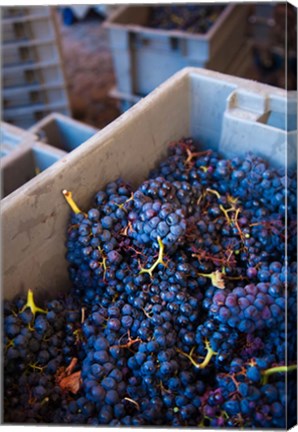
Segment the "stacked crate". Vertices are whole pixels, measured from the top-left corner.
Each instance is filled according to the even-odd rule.
[[[20,187],[25,184],[29,184],[36,181],[36,176],[46,170],[59,160],[64,158],[67,154],[86,141],[97,132],[97,129],[75,120],[60,113],[51,113],[33,126],[29,130],[25,130],[5,122],[0,122],[1,153],[0,157],[1,161],[0,167],[2,182],[1,198],[5,198],[13,192],[17,195]]]
[[[26,6],[10,7],[2,7],[2,16],[1,20],[2,30],[2,84],[3,120],[23,128],[28,128],[50,112],[54,111],[69,115],[70,111],[69,103],[61,57],[61,53],[55,21],[52,9],[47,6]]]

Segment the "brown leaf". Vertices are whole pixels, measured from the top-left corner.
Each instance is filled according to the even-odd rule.
[[[69,391],[74,394],[78,393],[80,389],[82,382],[81,375],[81,371],[79,371],[72,374],[61,379],[59,383],[58,383],[61,389],[65,391]]]

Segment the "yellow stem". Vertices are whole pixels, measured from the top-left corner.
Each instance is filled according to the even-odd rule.
[[[44,367],[37,366],[36,364],[29,364],[29,368],[30,367],[35,370],[39,370],[41,372],[43,371]]]
[[[224,214],[226,218],[229,225],[231,224],[231,220],[228,214],[228,210],[227,210],[221,205],[219,205],[219,207]]]
[[[81,210],[77,205],[73,199],[72,197],[72,193],[71,192],[64,189],[62,192],[68,204],[71,208],[74,213],[77,214],[82,213],[86,215],[85,213],[81,211]]]
[[[218,191],[213,189],[207,188],[206,191],[211,193],[217,196],[218,200],[221,196]]]
[[[200,166],[200,168],[203,172],[207,172],[208,171],[208,167],[202,166]]]
[[[141,269],[140,274],[144,273],[148,273],[152,278],[152,274],[155,268],[160,264],[164,266],[166,266],[166,264],[163,259],[164,250],[164,246],[160,237],[158,237],[157,240],[158,240],[159,248],[159,254],[157,259],[152,266],[148,269]]]
[[[210,361],[213,356],[218,354],[217,352],[213,351],[213,350],[210,346],[210,344],[207,340],[205,343],[206,350],[207,348],[207,353],[202,363],[198,363],[193,359],[193,355],[194,347],[192,349],[189,354],[186,353],[177,348],[177,350],[180,354],[188,358],[190,361],[196,368],[203,369],[208,365]]]
[[[47,313],[47,310],[40,308],[35,305],[33,291],[30,289],[29,288],[27,295],[27,301],[25,305],[23,307],[20,312],[21,314],[26,308],[30,308],[31,311],[34,317],[37,312],[42,313]]]

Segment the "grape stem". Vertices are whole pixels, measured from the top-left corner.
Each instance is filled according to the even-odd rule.
[[[149,269],[142,268],[140,271],[140,274],[144,273],[148,273],[152,278],[152,274],[156,267],[160,264],[164,266],[166,266],[166,264],[163,259],[164,251],[164,245],[160,237],[157,237],[157,239],[159,247],[159,252],[157,260],[154,263]]]
[[[205,358],[202,363],[197,363],[193,358],[193,352],[195,348],[193,347],[189,354],[186,353],[177,348],[177,351],[182,355],[188,358],[195,367],[200,369],[204,369],[208,365],[210,361],[213,356],[219,354],[213,350],[210,346],[210,345],[209,341],[205,341],[205,347],[207,351]]]
[[[289,366],[278,366],[270,368],[264,371],[262,371],[263,378],[262,379],[262,384],[266,384],[268,381],[268,377],[273,374],[275,373],[282,372],[290,372],[297,369],[297,365],[291,365]]]
[[[101,254],[102,260],[103,261],[99,262],[101,266],[102,266],[104,270],[103,271],[104,274],[103,279],[105,280],[107,269],[107,265],[106,263],[107,259],[102,248],[99,246],[98,245],[98,249]]]
[[[85,320],[85,317],[86,307],[82,307],[81,310],[81,324],[83,324]]]
[[[31,364],[29,364],[29,368],[30,367],[34,370],[38,370],[39,372],[43,372],[44,367],[39,366],[35,363]]]
[[[75,202],[72,197],[72,193],[71,192],[64,189],[62,192],[68,204],[72,210],[75,214],[79,214],[81,213],[87,216],[86,213],[82,212],[80,208],[79,208]]]
[[[219,207],[224,214],[228,224],[231,225],[232,222],[228,214],[228,212],[232,209],[226,209],[223,207],[224,206],[220,204]]]
[[[139,411],[140,409],[140,407],[138,403],[134,400],[128,397],[124,397],[124,400],[126,400],[132,403],[136,406]]]
[[[41,308],[40,308],[35,305],[33,291],[30,289],[29,288],[27,295],[27,301],[26,303],[20,311],[21,314],[26,308],[30,308],[31,311],[34,317],[37,312],[46,314],[47,312],[48,311]]]
[[[221,196],[218,191],[213,189],[207,188],[206,191],[211,193],[215,195],[217,195],[215,196],[219,199]]]
[[[188,148],[186,148],[187,157],[185,161],[185,165],[187,165],[191,163],[193,158],[201,156],[205,154],[210,154],[210,152],[208,151],[197,152],[193,152]]]

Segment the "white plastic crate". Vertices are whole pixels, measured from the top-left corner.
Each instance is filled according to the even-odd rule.
[[[52,113],[33,126],[30,131],[26,131],[5,122],[1,122],[1,161],[2,191],[2,197],[7,196],[24,184],[33,179],[41,172],[42,172],[58,160],[62,158],[69,152],[80,145],[98,131],[96,129],[58,113]]]
[[[59,62],[59,53],[54,39],[51,38],[40,41],[41,40],[36,40],[14,43],[7,43],[2,46],[2,62],[3,66],[15,66],[19,64],[26,63],[30,63],[47,61],[49,59]]]
[[[50,13],[50,8],[47,6],[36,6],[32,7],[28,6],[5,6],[1,7],[2,19],[6,21],[7,22],[12,19],[15,21],[16,20],[21,19],[26,19],[38,16],[48,16]]]
[[[14,108],[18,109],[25,106],[34,109],[34,104],[54,104],[60,103],[65,106],[65,101],[67,97],[64,86],[59,86],[52,86],[41,88],[37,88],[33,90],[23,89],[17,92],[15,91],[6,91],[3,97],[3,107],[7,113],[8,109]]]
[[[13,116],[9,116],[9,124],[13,125],[17,125],[17,127],[27,130],[29,128],[37,122],[38,122],[45,117],[49,113],[39,112],[34,112],[28,111],[30,112],[23,113],[19,118],[19,116],[14,118]],[[59,112],[68,115],[69,111],[67,107],[59,109]]]
[[[14,20],[6,21],[2,19],[2,34],[3,36],[2,43],[8,43],[24,41],[34,39],[46,39],[51,37],[55,37],[55,34],[51,18],[47,16],[39,16],[26,21]]]
[[[51,7],[45,6],[31,7],[27,6],[18,8],[9,7],[5,9],[1,19],[3,35],[2,46],[2,55],[3,61],[2,72],[4,120],[22,127],[30,127],[51,111],[60,111],[70,116],[70,109],[62,62],[58,35]]]
[[[21,106],[10,108],[5,109],[3,113],[3,117],[4,121],[23,127],[28,128],[34,125],[35,123],[43,118],[50,113],[55,111],[64,113],[69,116],[69,109],[68,105],[65,105],[65,101],[61,100],[60,102],[44,103],[39,103],[25,106]]]
[[[20,128],[4,122],[0,122],[0,139],[1,153],[1,157],[7,156],[14,152],[17,149],[29,143],[35,141],[36,137],[33,132],[26,131]],[[1,165],[3,165],[3,158],[1,161]]]
[[[66,153],[43,144],[33,141],[30,145],[20,147],[10,158],[6,158],[5,163],[1,166],[2,186],[2,197],[7,196],[14,191],[31,180],[36,178],[40,173],[44,171],[60,159],[64,157]]]
[[[21,67],[13,67],[7,68],[3,67],[3,72],[2,79],[4,91],[6,89],[19,88],[23,86],[38,84],[38,85],[47,84],[51,84],[59,82],[65,82],[63,72],[60,64],[58,64],[55,62],[41,62],[36,64],[28,65],[24,65]]]
[[[252,52],[252,44],[248,41],[242,45],[238,51],[235,56],[225,70],[225,73],[239,77],[246,78],[247,72],[251,66]],[[128,94],[120,91],[115,87],[109,92],[109,96],[119,101],[119,108],[122,113],[128,110],[140,100],[142,99],[140,96],[132,94]]]
[[[68,152],[71,151],[86,141],[99,130],[97,129],[59,113],[51,113],[39,122],[29,129],[31,132],[37,135],[40,141]]]
[[[213,25],[206,34],[193,34],[181,31],[169,31],[149,28],[145,26],[152,6],[124,6],[109,17],[105,24],[109,34],[117,83],[117,90],[123,93],[143,96],[147,94],[177,71],[186,66],[193,66],[202,67],[223,72],[232,59],[244,40],[249,7],[243,3],[226,5],[223,11]]]
[[[227,156],[242,155],[249,150],[269,160],[274,164],[296,166],[297,106],[296,95],[274,87],[202,69],[187,68],[174,76],[109,125],[37,177],[2,200],[3,247],[5,251],[3,258],[4,297],[11,298],[16,294],[29,288],[52,296],[69,286],[67,268],[64,256],[65,227],[69,216],[69,210],[61,193],[63,189],[72,190],[80,207],[87,208],[94,194],[108,182],[120,176],[135,186],[147,177],[148,173],[166,153],[168,143],[184,136],[191,136],[200,142],[200,148],[217,150]]]

